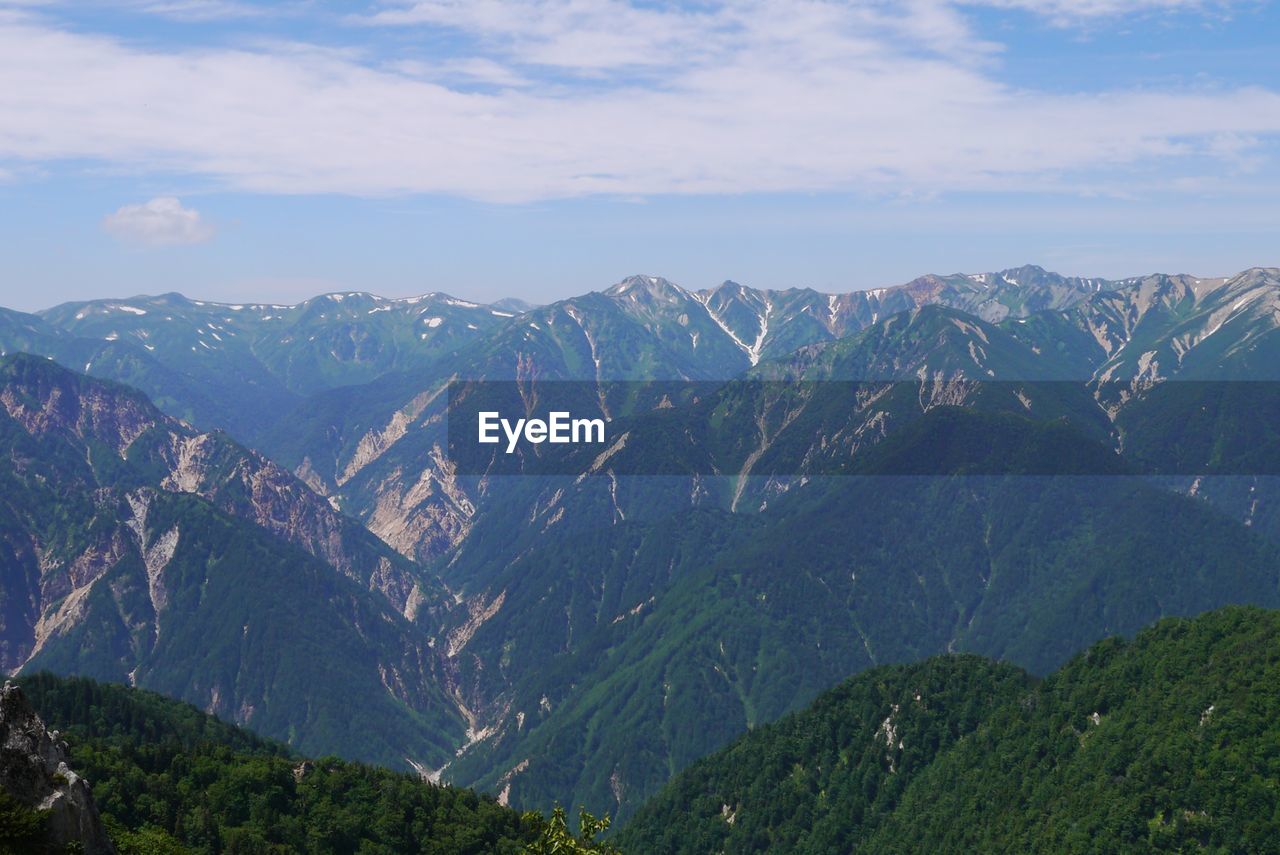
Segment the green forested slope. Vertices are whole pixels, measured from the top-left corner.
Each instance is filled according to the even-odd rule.
[[[641,811],[617,839],[627,852],[959,852],[1276,851],[1280,837],[1280,612],[1232,606],[1194,619],[1167,618],[1131,640],[1102,641],[1035,686],[1013,671],[965,656],[869,671],[826,693],[811,708],[749,734],[681,774]]]
[[[1047,679],[1023,702],[1003,708],[978,733],[941,759],[914,784],[896,815],[870,843],[881,851],[994,850],[1060,852],[1172,850],[1176,851],[1263,852],[1280,848],[1280,613],[1250,608],[1229,608],[1197,618],[1164,620],[1129,643],[1115,638],[1098,644]]]
[[[473,791],[425,784],[415,776],[329,758],[306,761],[289,753],[288,749],[201,713],[194,707],[148,692],[88,680],[39,674],[21,679],[23,689],[50,729],[59,729],[70,745],[74,769],[91,782],[96,800],[121,853],[401,853],[519,853],[541,828],[541,819],[522,816]]]
[[[728,851],[848,851],[891,814],[907,786],[942,753],[985,721],[996,705],[1027,693],[1033,679],[1018,669],[973,656],[940,657],[917,664],[874,669],[822,695],[807,710],[758,729],[682,773],[636,816],[621,838],[628,852],[713,852]]]

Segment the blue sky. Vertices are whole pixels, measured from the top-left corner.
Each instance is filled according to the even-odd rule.
[[[1154,271],[1218,274],[1276,263],[1280,234],[1280,17],[1272,3],[1186,0],[790,0],[678,4],[613,0],[382,0],[366,3],[193,0],[0,1],[0,305],[33,310],[66,300],[175,290],[206,299],[292,301],[326,291],[359,289],[392,296],[439,290],[479,300],[512,295],[539,302],[603,287],[633,272],[659,273],[693,288],[730,278],[757,287],[809,286],[836,292],[895,284],[926,272],[984,271],[1033,262],[1071,274],[1119,277]]]

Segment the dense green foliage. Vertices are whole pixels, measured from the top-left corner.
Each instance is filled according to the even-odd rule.
[[[1165,619],[1132,640],[1102,641],[1035,686],[1010,669],[963,656],[870,671],[825,694],[808,709],[750,734],[679,775],[622,830],[617,841],[627,851],[651,853],[757,852],[1008,852],[1275,851],[1280,837],[1280,613],[1234,606],[1193,619]]]
[[[1043,682],[1025,702],[1004,707],[971,739],[961,743],[924,774],[905,798],[900,811],[870,843],[881,851],[996,850],[1034,852],[1159,851],[1274,852],[1280,840],[1280,613],[1233,607],[1192,620],[1166,619],[1131,642],[1115,639],[1098,644]]]
[[[39,810],[19,803],[5,790],[0,787],[0,855],[31,855],[44,852],[47,847],[43,843],[45,836],[45,817]]]
[[[538,837],[526,848],[527,855],[618,855],[618,850],[612,844],[596,839],[608,830],[611,821],[606,817],[598,819],[584,809],[580,810],[578,823],[579,831],[576,835],[569,829],[565,811],[557,804]]]
[[[302,760],[278,743],[267,741],[199,712],[195,708],[149,692],[77,678],[60,678],[42,674],[22,678],[21,686],[48,726],[60,730],[71,747],[73,767],[92,784],[95,799],[123,855],[178,852],[277,853],[519,853],[542,832],[543,821],[536,815],[523,816],[471,791],[427,784],[413,776],[331,758]]]
[[[618,839],[626,850],[635,852],[843,852],[855,848],[894,811],[908,785],[942,753],[981,725],[997,705],[1025,694],[1031,679],[1018,669],[970,656],[935,658],[919,664],[874,669],[820,696],[808,709],[752,731],[722,751],[692,765],[640,811]]]

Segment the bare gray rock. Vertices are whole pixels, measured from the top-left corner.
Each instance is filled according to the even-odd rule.
[[[47,842],[51,848],[57,849],[78,843],[86,855],[99,855],[115,851],[107,835],[87,782],[69,768],[67,744],[59,738],[57,731],[49,732],[24,695],[20,688],[7,681],[0,693],[0,784],[17,802],[46,813]]]

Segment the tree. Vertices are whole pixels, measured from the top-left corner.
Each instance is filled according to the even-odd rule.
[[[598,819],[581,807],[579,817],[580,833],[575,837],[568,829],[566,815],[563,807],[556,805],[550,819],[545,823],[539,836],[525,848],[527,855],[620,855],[619,850],[610,844],[596,840],[597,835],[604,833],[609,827],[610,819],[606,815]],[[540,818],[536,814],[526,814],[526,819],[532,821]]]

